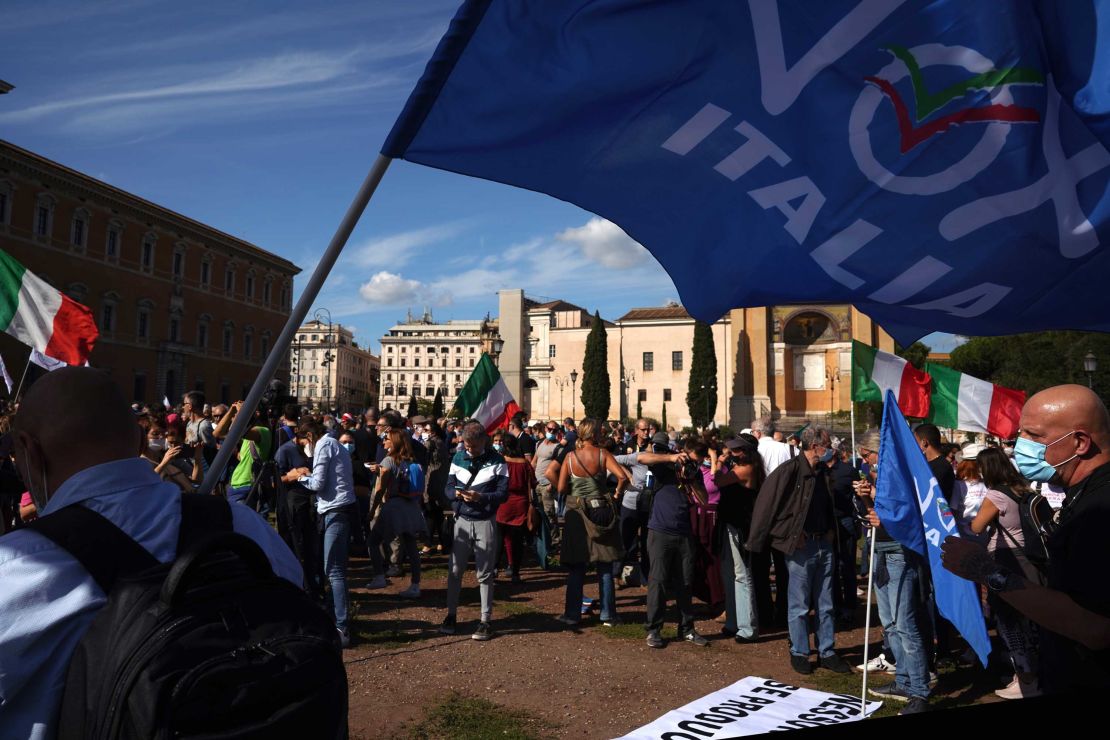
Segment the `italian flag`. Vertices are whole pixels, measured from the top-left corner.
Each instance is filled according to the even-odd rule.
[[[509,392],[497,368],[487,354],[483,353],[453,407],[465,418],[471,418],[483,424],[487,432],[507,426],[511,417],[522,410]]]
[[[883,401],[887,390],[891,390],[897,398],[898,405],[904,415],[917,418],[926,418],[929,412],[930,396],[929,390],[930,376],[899,356],[881,351],[853,339],[852,350],[852,401]]]
[[[926,363],[926,369],[933,379],[933,389],[929,421],[939,427],[991,434],[1003,439],[1012,439],[1017,436],[1021,411],[1026,399],[1025,392],[996,385],[941,365]]]
[[[6,333],[45,355],[72,365],[84,365],[99,335],[92,310],[64,295],[27,269],[5,252],[0,249],[0,325]]]

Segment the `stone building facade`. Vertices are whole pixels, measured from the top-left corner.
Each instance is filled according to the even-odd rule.
[[[336,410],[340,412],[356,412],[368,406],[376,406],[378,401],[380,359],[366,349],[358,347],[349,328],[315,319],[300,327],[290,348],[290,365],[292,369],[290,383],[290,394],[309,407]]]

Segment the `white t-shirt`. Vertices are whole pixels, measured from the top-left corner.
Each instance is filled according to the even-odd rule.
[[[957,518],[957,527],[962,537],[986,544],[988,540],[986,533],[980,534],[973,533],[970,528],[971,523],[978,514],[988,489],[981,480],[961,480],[957,479],[954,486],[950,508]]]
[[[764,462],[765,474],[769,475],[773,470],[783,463],[787,462],[791,459],[790,446],[783,442],[779,442],[768,436],[764,436],[759,439],[758,447],[758,451]]]

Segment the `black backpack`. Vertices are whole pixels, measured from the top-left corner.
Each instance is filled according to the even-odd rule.
[[[71,553],[90,573],[109,598],[77,646],[68,668],[58,725],[59,738],[259,738],[286,737],[345,738],[347,733],[347,682],[338,633],[331,618],[298,587],[274,574],[267,556],[252,539],[233,532],[230,505],[221,497],[181,494],[182,519],[176,560],[163,564],[103,516],[81,505],[72,505],[34,521],[33,528]]]
[[[1024,543],[1022,550],[1028,560],[1042,573],[1046,570],[1049,558],[1046,542],[1056,527],[1054,518],[1055,513],[1047,499],[1039,493],[1031,490],[1019,499],[1010,488],[1000,485],[999,490],[1017,505],[1020,518]]]

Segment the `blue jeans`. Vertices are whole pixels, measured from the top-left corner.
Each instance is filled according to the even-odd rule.
[[[918,620],[920,604],[919,586],[920,558],[894,541],[893,543],[876,543],[874,567],[878,612],[886,640],[896,663],[896,685],[912,696],[925,698],[929,696],[928,661]]]
[[[748,562],[748,553],[744,550],[740,532],[732,525],[726,525],[726,530],[721,553],[720,572],[724,590],[726,615],[725,630],[734,633],[738,636],[751,639],[758,637],[758,623],[752,578]]]
[[[348,540],[350,529],[350,515],[344,510],[332,510],[323,514],[324,520],[323,542],[325,574],[330,584],[335,619],[337,628],[345,632],[347,628],[348,606],[348,597],[346,579],[348,564]]]
[[[566,566],[568,570],[564,615],[573,619],[577,620],[581,614],[585,576],[587,567],[587,563],[580,563]],[[615,595],[613,576],[613,562],[599,562],[594,564],[597,571],[601,606],[600,617],[602,621],[610,621],[616,618]]]
[[[226,497],[229,503],[233,503],[246,504],[247,497],[251,489],[250,485],[240,487],[228,487],[227,490]]]
[[[808,657],[810,653],[809,626],[808,614],[811,608],[815,608],[817,619],[817,633],[818,653],[820,657],[828,657],[834,654],[835,630],[832,588],[833,572],[833,545],[820,538],[806,538],[803,546],[785,557],[789,576],[787,617],[791,654]]]

